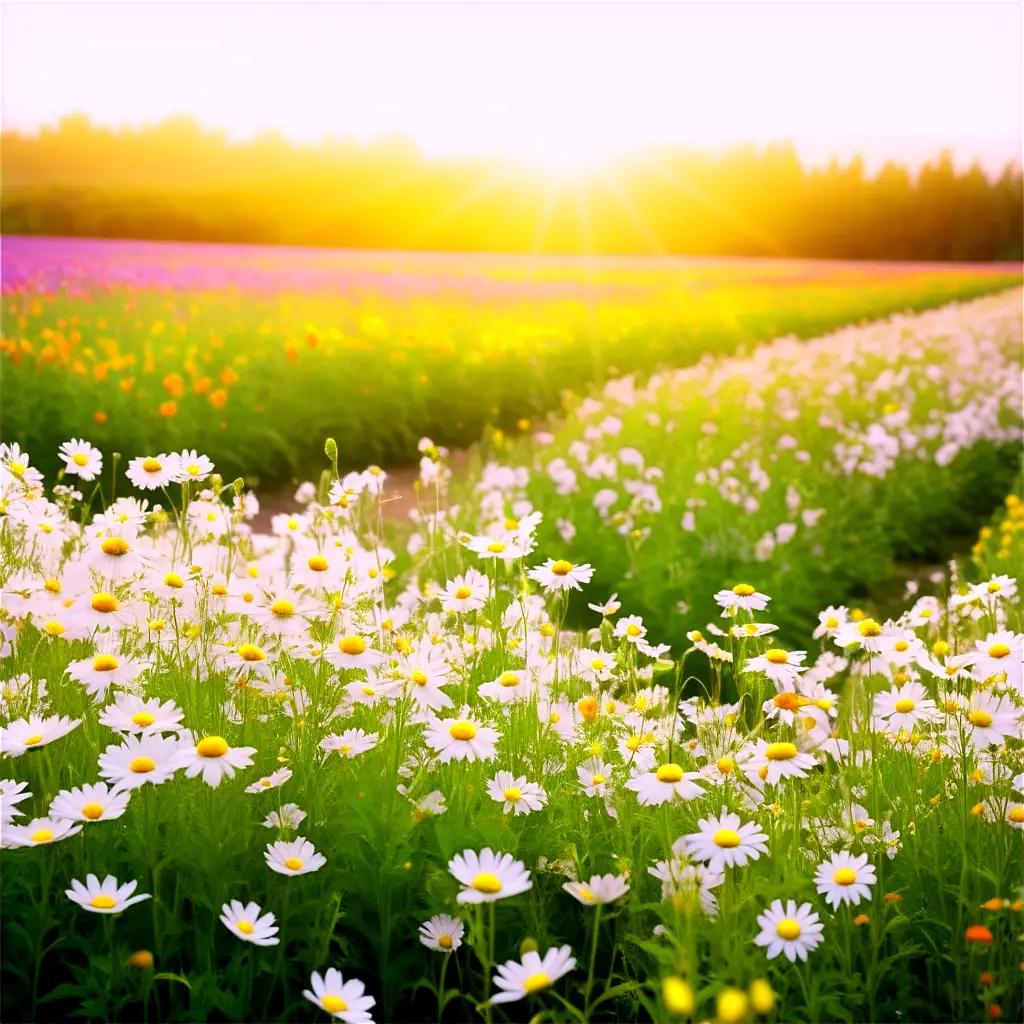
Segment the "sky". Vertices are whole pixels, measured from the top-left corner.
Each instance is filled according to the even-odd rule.
[[[142,124],[182,112],[240,139],[270,128],[302,142],[329,136],[364,140],[401,133],[431,156],[503,155],[568,169],[590,166],[617,152],[658,144],[717,149],[740,142],[791,140],[808,163],[862,153],[872,168],[891,157],[915,165],[948,146],[961,166],[977,158],[990,172],[1021,156],[1021,4],[1011,3],[338,3],[4,3],[2,9],[2,111],[4,128],[31,131],[78,111],[107,126]]]

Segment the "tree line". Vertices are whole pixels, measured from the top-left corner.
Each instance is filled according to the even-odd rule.
[[[431,160],[402,138],[366,144],[334,140],[303,146],[271,133],[240,143],[184,117],[137,129],[106,129],[77,114],[32,135],[6,131],[0,138],[3,172],[2,216],[4,233],[272,243],[363,248],[517,252],[774,256],[924,260],[1021,260],[1023,215],[1021,166],[1010,163],[999,176],[987,176],[977,164],[959,171],[946,151],[913,171],[892,162],[869,174],[860,158],[813,168],[802,164],[792,144],[737,147],[716,153],[660,148],[627,155],[579,179],[554,176],[534,167],[493,159]]]

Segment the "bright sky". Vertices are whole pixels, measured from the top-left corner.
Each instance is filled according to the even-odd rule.
[[[862,151],[872,166],[889,156],[915,163],[949,145],[961,164],[978,157],[990,171],[1021,155],[1021,7],[1019,3],[472,3],[338,4],[6,2],[3,6],[3,121],[8,128],[31,129],[79,111],[106,125],[136,124],[183,112],[241,138],[270,127],[302,141],[330,134],[364,140],[400,132],[433,155],[504,154],[568,166],[585,165],[618,150],[663,143],[710,147],[790,138],[812,162]]]

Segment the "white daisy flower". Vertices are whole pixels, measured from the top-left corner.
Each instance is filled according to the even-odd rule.
[[[522,862],[505,853],[495,853],[488,847],[478,853],[472,850],[466,850],[449,860],[449,870],[464,887],[457,896],[459,903],[476,903],[489,902],[517,895],[530,889],[533,883]]]
[[[295,803],[285,803],[277,810],[270,812],[262,823],[265,828],[293,830],[297,828],[306,817],[306,813]]]
[[[912,732],[919,722],[933,721],[939,715],[936,705],[928,696],[928,692],[922,684],[915,682],[909,682],[874,697],[873,712],[875,727],[881,730],[897,733],[901,730]]]
[[[220,920],[222,924],[241,939],[259,946],[268,946],[277,945],[280,941],[276,936],[279,930],[276,926],[274,914],[269,912],[261,916],[261,909],[254,901],[244,905],[237,899],[222,905]]]
[[[869,863],[867,853],[856,856],[842,850],[819,865],[815,877],[816,890],[825,896],[826,901],[836,910],[843,903],[855,905],[871,897],[871,886],[877,881],[874,867]]]
[[[315,970],[311,976],[312,991],[304,990],[303,995],[311,1002],[346,1024],[371,1024],[372,1017],[369,1011],[375,1004],[375,998],[366,995],[364,982],[353,979],[345,982],[340,972],[334,968],[329,968],[323,977]]]
[[[116,819],[122,816],[127,808],[131,792],[109,787],[104,783],[96,783],[61,791],[52,801],[48,813],[51,818],[87,822]]]
[[[775,684],[780,691],[794,688],[797,684],[801,673],[808,669],[802,664],[807,652],[801,651],[788,652],[780,648],[769,648],[764,654],[748,659],[743,667],[742,672],[753,672],[762,673]]]
[[[622,875],[605,874],[607,875],[592,875],[588,882],[568,882],[563,884],[562,889],[571,895],[582,904],[587,906],[610,903],[620,899],[631,888]]]
[[[792,963],[798,959],[806,962],[808,952],[818,946],[823,940],[823,927],[817,913],[813,912],[810,903],[803,903],[798,907],[794,900],[788,900],[784,907],[782,900],[774,900],[769,908],[756,918],[761,930],[754,940],[758,946],[766,947],[767,959],[773,959],[781,953]]]
[[[575,565],[563,559],[548,559],[540,566],[530,569],[527,574],[530,578],[539,583],[546,592],[563,592],[569,590],[580,590],[583,584],[589,583],[595,570],[588,564]]]
[[[326,862],[326,858],[315,850],[314,845],[302,836],[290,841],[278,841],[267,846],[265,852],[265,859],[268,866],[276,872],[285,875],[299,875],[318,871]]]
[[[436,915],[419,926],[420,942],[427,948],[444,953],[453,952],[462,945],[462,939],[465,929],[464,923],[460,919],[447,915]]]
[[[714,596],[715,600],[723,610],[723,615],[729,617],[735,617],[741,609],[750,612],[760,611],[766,608],[771,599],[766,595],[757,592],[756,588],[746,583],[739,583],[730,589],[717,592]]]
[[[72,439],[61,444],[58,450],[58,456],[65,463],[65,474],[78,476],[84,481],[92,481],[101,473],[103,460],[101,452],[88,442],[84,440]]]
[[[698,821],[698,832],[684,836],[672,847],[675,853],[687,852],[694,860],[707,863],[710,871],[721,872],[727,867],[743,867],[748,861],[758,859],[761,853],[767,853],[767,836],[756,822],[743,823],[739,815],[730,812],[723,806],[718,817],[711,816]]]
[[[251,766],[256,749],[252,747],[231,747],[223,737],[216,735],[209,735],[196,740],[192,733],[186,731],[181,734],[181,747],[189,754],[186,763],[186,777],[192,778],[201,774],[204,782],[215,789],[225,777],[229,779],[233,778],[236,771]]]
[[[490,1002],[494,1004],[515,1001],[548,988],[575,967],[576,963],[570,946],[565,946],[549,949],[542,958],[537,951],[528,951],[521,961],[510,960],[499,966],[493,980],[495,987],[502,990],[491,997]]]
[[[99,758],[100,775],[122,789],[136,789],[147,783],[160,784],[168,780],[191,760],[191,747],[182,747],[177,737],[165,737],[157,735],[135,736],[126,736],[123,744],[110,744]]]
[[[81,831],[82,825],[71,820],[42,817],[30,820],[27,824],[17,826],[8,824],[3,834],[3,845],[20,847],[44,845],[71,837]]]
[[[245,788],[246,794],[257,794],[281,786],[292,777],[292,770],[285,765],[268,776],[263,777]]]
[[[172,482],[177,469],[177,464],[175,458],[163,453],[153,456],[140,456],[129,461],[126,473],[128,479],[135,488],[142,490],[153,490],[161,488]]]
[[[754,749],[744,763],[743,768],[752,781],[758,780],[771,785],[777,784],[781,779],[793,777],[802,778],[816,765],[815,758],[811,755],[800,751],[792,742],[770,742],[758,740]]]
[[[119,913],[133,905],[151,898],[150,894],[133,895],[139,883],[134,880],[120,884],[114,875],[107,875],[101,883],[95,874],[88,874],[84,885],[79,880],[72,880],[70,889],[66,890],[67,897],[85,909],[95,913],[114,914]]]
[[[489,582],[486,576],[475,568],[470,568],[468,572],[449,581],[439,595],[442,609],[446,612],[465,613],[481,609],[486,602],[489,592]]]
[[[530,782],[524,777],[514,777],[510,771],[500,771],[488,782],[487,789],[488,794],[493,800],[503,803],[503,813],[507,814],[511,811],[516,815],[527,814],[541,809],[547,802],[547,792],[538,784]]]
[[[329,648],[325,650],[323,656],[330,664],[339,669],[367,669],[375,666],[386,660],[386,656],[381,652],[369,646],[365,637],[356,633],[352,633],[344,636]]]
[[[23,813],[16,805],[32,797],[32,793],[27,789],[28,783],[4,778],[0,783],[0,823],[6,825],[15,817],[20,817]]]
[[[172,478],[174,482],[181,483],[188,481],[203,481],[213,472],[214,464],[207,456],[198,454],[195,450],[183,450],[183,452],[167,457],[172,467]]]
[[[145,663],[132,660],[112,651],[100,651],[92,657],[70,662],[66,671],[71,679],[82,684],[91,698],[98,701],[104,697],[111,686],[122,686],[135,680],[147,667]]]
[[[654,771],[637,775],[626,782],[625,787],[637,793],[638,801],[641,805],[658,805],[678,799],[685,801],[693,800],[704,792],[703,788],[695,783],[701,777],[699,772],[684,772],[681,766],[671,761],[660,766]]]
[[[162,702],[157,698],[144,699],[132,694],[118,694],[114,703],[104,708],[99,717],[100,723],[116,731],[141,735],[180,731],[183,718],[183,713],[172,700]]]
[[[17,757],[31,750],[37,749],[67,734],[79,725],[81,720],[60,716],[44,717],[34,714],[28,717],[13,721],[0,730],[0,752],[9,757]]]
[[[429,747],[438,753],[438,760],[442,763],[448,763],[454,760],[481,761],[493,760],[496,756],[496,744],[500,734],[495,729],[480,725],[466,717],[454,719],[433,719],[424,734],[424,740]]]
[[[980,691],[976,691],[971,694],[967,717],[970,740],[977,750],[991,745],[1002,743],[1004,737],[1019,737],[1021,714],[1007,698]]]

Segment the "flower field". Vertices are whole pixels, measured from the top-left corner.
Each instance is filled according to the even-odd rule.
[[[445,445],[470,445],[490,426],[515,431],[610,378],[696,362],[785,335],[808,337],[851,323],[982,294],[1020,282],[1018,266],[925,265],[782,260],[572,259],[420,254],[352,253],[267,247],[6,237],[3,241],[3,310],[4,436],[36,453],[44,472],[55,473],[57,445],[85,432],[108,453],[198,448],[213,458],[226,479],[241,475],[264,486],[300,479],[316,471],[311,438],[337,436],[347,466],[403,462],[424,434]]]
[[[361,377],[376,395],[413,386],[372,362],[401,351],[422,372],[420,347],[368,346],[356,373],[349,335],[282,357],[280,326],[329,309],[324,297],[256,297],[221,279],[219,296],[73,278],[76,297],[21,279],[3,297],[26,323],[5,344],[17,390],[13,438],[0,446],[0,909],[6,1020],[340,1021],[987,1021],[1021,1019],[1024,916],[1024,607],[1019,589],[1024,519],[1015,474],[1021,439],[1019,291],[733,353],[748,327],[721,327],[716,357],[668,340],[655,357],[628,340],[666,330],[672,304],[644,303],[661,327],[627,321],[599,370],[570,372],[583,349],[583,307],[553,298],[565,336],[550,348],[498,343],[487,372],[508,382],[495,399],[507,415],[562,407],[563,417],[487,437],[464,479],[453,479],[444,442],[454,435],[424,407],[391,421],[352,396],[352,422],[394,431],[379,452],[429,421],[443,428],[419,439],[418,508],[406,524],[382,516],[383,470],[339,470],[338,444],[327,440],[325,469],[263,533],[252,528],[260,504],[234,467],[247,452],[253,477],[290,473],[305,456],[260,460],[257,429],[282,429],[277,443],[306,446],[320,421],[257,416],[285,369],[312,360],[307,395],[278,393],[297,410]],[[847,318],[907,306],[881,287],[814,282],[810,292],[763,286],[764,321],[802,332],[801,303],[828,288]],[[466,374],[466,431],[503,420],[480,402],[484,369],[454,342],[452,375]],[[173,352],[186,350],[175,416],[140,415],[140,391],[156,401]],[[238,366],[221,433],[195,380]],[[891,600],[882,587],[908,558],[937,564]],[[416,331],[386,330],[411,340],[445,305],[404,303]],[[978,537],[967,557],[942,566],[943,544],[955,533]],[[87,330],[103,319],[112,337],[131,316],[134,328],[108,351]],[[521,360],[557,378],[529,398]],[[240,323],[265,322],[265,341],[244,349]],[[615,366],[636,372],[580,397]],[[500,334],[501,303],[473,313]],[[224,346],[182,344],[212,330]],[[85,428],[101,400],[109,419]],[[709,284],[708,317],[724,297]]]

